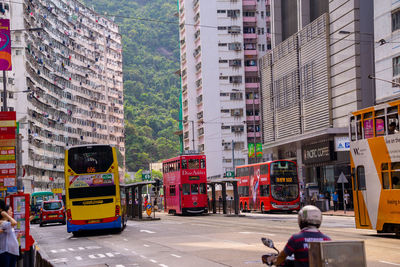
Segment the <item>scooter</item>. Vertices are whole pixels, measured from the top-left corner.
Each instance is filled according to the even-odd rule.
[[[274,246],[274,242],[270,239],[264,237],[260,239],[264,245],[275,250],[277,252],[275,253],[270,253],[263,255],[262,256],[262,263],[272,267],[274,258],[278,256],[279,252],[279,250]],[[279,266],[290,267],[294,267],[294,257],[293,255],[291,256],[286,257],[285,262],[281,265]]]

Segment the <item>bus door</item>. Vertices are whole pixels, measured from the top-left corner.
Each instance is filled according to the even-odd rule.
[[[368,217],[367,205],[366,201],[368,200],[367,195],[365,177],[365,171],[364,166],[357,166],[355,177],[354,189],[356,202],[356,207],[358,215],[360,225],[363,226],[369,226],[368,224],[367,215]]]
[[[179,191],[178,195],[179,201],[179,213],[182,213],[182,196],[183,198],[182,189],[182,184],[179,184]]]

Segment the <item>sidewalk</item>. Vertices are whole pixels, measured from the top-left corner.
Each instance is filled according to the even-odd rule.
[[[354,217],[354,211],[352,210],[348,211],[347,210],[345,214],[343,210],[338,210],[336,211],[332,210],[328,210],[330,211],[322,212],[323,215],[332,216],[339,216]]]

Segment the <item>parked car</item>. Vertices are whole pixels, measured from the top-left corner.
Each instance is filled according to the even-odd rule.
[[[40,227],[48,223],[54,223],[59,222],[65,225],[66,223],[65,208],[63,203],[62,200],[46,200],[48,201],[43,201],[42,204],[40,211]]]

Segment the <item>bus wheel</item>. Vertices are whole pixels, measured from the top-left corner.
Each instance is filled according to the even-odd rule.
[[[264,213],[264,203],[262,203],[261,206],[261,213]]]
[[[38,226],[43,227],[44,225],[44,223],[40,222],[40,225]]]
[[[245,211],[248,211],[247,207],[247,203],[245,203],[245,209],[244,207]]]
[[[240,211],[243,212],[243,203],[240,203]]]

